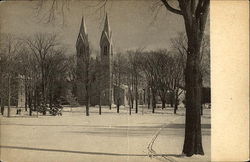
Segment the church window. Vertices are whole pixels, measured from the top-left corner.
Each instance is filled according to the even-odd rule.
[[[82,51],[83,56],[85,53],[85,46],[83,44]]]
[[[104,52],[103,50],[104,55],[107,55],[108,51],[108,49],[106,45],[104,47]]]
[[[82,56],[82,52],[83,52],[82,48],[80,46],[79,52],[79,56]]]

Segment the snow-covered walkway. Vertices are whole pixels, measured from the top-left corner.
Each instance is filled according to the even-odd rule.
[[[63,115],[61,116],[17,117],[6,118],[1,116],[1,160],[8,162],[84,162],[96,161],[109,162],[120,162],[127,161],[131,162],[158,161],[210,161],[210,139],[211,135],[210,114],[210,110],[205,109],[202,120],[203,147],[205,152],[205,156],[181,157],[182,148],[184,140],[184,124],[185,118],[184,113],[184,109],[180,109],[177,114],[173,114],[173,109],[169,108],[162,110],[157,108],[155,114],[152,114],[150,109],[144,108],[143,116],[141,107],[138,114],[134,114],[134,109],[130,117],[127,109],[122,108],[119,114],[116,113],[116,109],[109,110],[109,108],[103,106],[102,115],[98,115],[98,108],[91,107],[90,112],[90,116],[86,117],[83,106],[76,108],[64,108]],[[147,147],[154,136],[160,129],[160,132],[153,144],[153,149],[158,156],[150,158],[148,155],[148,151]],[[165,157],[160,156],[165,154]]]

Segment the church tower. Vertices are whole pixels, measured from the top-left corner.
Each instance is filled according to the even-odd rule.
[[[102,89],[101,96],[102,104],[105,105],[111,105],[113,102],[113,88],[112,69],[112,61],[113,57],[112,42],[112,37],[107,14],[106,14],[104,26],[101,36],[100,41],[100,56],[102,69],[101,78],[102,78],[101,85]]]
[[[86,95],[85,83],[84,81],[86,77],[86,73],[88,69],[86,69],[86,64],[89,60],[90,59],[89,44],[88,37],[86,29],[84,17],[82,17],[82,19],[79,32],[76,43],[76,50],[77,68],[77,72],[76,70],[77,76],[77,83],[76,94],[79,104],[83,105],[84,104],[86,103],[85,99]]]

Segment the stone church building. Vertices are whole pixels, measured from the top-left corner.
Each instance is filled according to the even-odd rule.
[[[100,45],[100,55],[94,59],[89,55],[91,54],[89,44],[88,38],[88,34],[86,30],[85,21],[83,17],[82,20],[79,33],[77,39],[76,43],[77,75],[77,87],[76,94],[79,105],[86,105],[86,95],[90,96],[89,97],[89,103],[93,106],[101,104],[102,105],[108,105],[117,104],[119,98],[120,105],[124,105],[127,104],[127,96],[126,98],[127,89],[125,85],[118,87],[113,83],[112,68],[113,55],[112,34],[109,24],[108,16],[106,15],[104,26],[100,38],[99,47]],[[88,86],[85,85],[88,84]]]

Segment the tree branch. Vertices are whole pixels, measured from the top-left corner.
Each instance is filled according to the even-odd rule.
[[[167,0],[161,0],[162,2],[168,10],[176,14],[183,15],[181,10],[176,9],[170,6]]]

